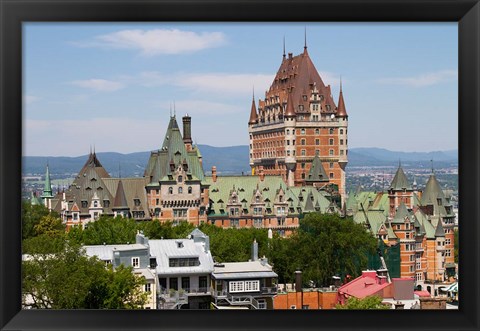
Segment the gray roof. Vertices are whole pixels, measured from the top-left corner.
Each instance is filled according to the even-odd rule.
[[[96,255],[99,259],[104,261],[109,260],[113,260],[113,251],[132,251],[139,250],[148,249],[148,246],[140,244],[119,244],[117,245],[91,245],[83,246],[87,255],[92,257]]]
[[[318,155],[315,155],[309,172],[305,181],[308,182],[327,182],[330,180],[329,179],[321,162]]]
[[[177,274],[175,275],[186,274],[211,273],[213,270],[213,259],[210,251],[205,252],[204,245],[201,243],[196,243],[190,239],[169,239],[167,240],[149,240],[150,251],[150,255],[156,257],[157,263],[157,267],[156,269],[158,274]],[[199,257],[200,266],[169,267],[169,258],[194,258]],[[183,247],[179,248],[177,243],[182,243]]]
[[[272,266],[260,260],[255,261],[223,263],[215,265],[213,272],[212,277],[216,279],[241,279],[254,278],[279,277],[276,273],[272,271]]]
[[[390,189],[397,190],[401,190],[405,189],[408,190],[412,190],[412,187],[407,178],[401,166],[399,166],[392,182],[390,186]]]

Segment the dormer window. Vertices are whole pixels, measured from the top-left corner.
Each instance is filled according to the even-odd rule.
[[[108,200],[103,200],[103,204],[105,208],[108,208],[110,204],[110,201]]]
[[[178,181],[180,184],[183,180],[183,176],[178,176]]]
[[[169,194],[173,194],[173,187],[169,187],[168,192],[169,190]]]
[[[136,198],[134,200],[134,205],[136,206],[140,206],[140,199]]]
[[[86,200],[82,200],[81,203],[81,207],[84,208],[88,207],[88,202]]]
[[[260,197],[258,196],[256,196],[256,203],[259,203],[260,201]]]
[[[192,192],[192,188],[190,185],[188,188],[188,194],[191,194]]]

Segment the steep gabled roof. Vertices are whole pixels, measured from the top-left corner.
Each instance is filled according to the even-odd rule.
[[[390,190],[401,190],[405,189],[408,190],[412,190],[412,187],[407,178],[401,166],[399,166],[392,182],[390,186]]]
[[[114,202],[113,209],[129,209],[128,204],[123,186],[123,183],[121,179],[120,179],[118,183],[118,187],[117,188]]]
[[[328,178],[318,155],[315,155],[309,172],[305,180],[307,182],[328,182],[329,180]]]
[[[445,232],[443,227],[442,222],[440,219],[437,223],[436,229],[435,232],[435,237],[445,237]]]
[[[392,221],[392,223],[404,223],[406,218],[408,217],[410,220],[410,214],[407,209],[405,205],[402,201],[398,208],[397,209],[396,213]]]
[[[196,179],[202,181],[204,180],[204,171],[199,159],[199,154],[198,147],[191,151],[187,151],[185,144],[176,120],[175,116],[172,116],[169,123],[162,146],[161,150],[152,152],[145,171],[144,177],[151,178],[151,183],[155,184],[172,174],[179,165],[186,163],[188,167],[187,174],[192,176],[192,179]],[[171,169],[170,164],[173,164],[173,172]]]

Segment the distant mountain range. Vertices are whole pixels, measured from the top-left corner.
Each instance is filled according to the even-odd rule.
[[[376,166],[397,166],[400,159],[404,167],[430,167],[433,158],[435,168],[458,165],[458,150],[426,152],[399,152],[378,148],[353,148],[348,151],[349,167]],[[204,171],[209,173],[214,164],[217,168],[217,172],[225,174],[238,174],[250,172],[249,161],[249,149],[246,145],[227,147],[215,147],[207,145],[199,145],[203,160]],[[127,154],[123,154],[112,152],[98,152],[97,157],[108,172],[115,177],[143,176],[144,169],[150,156],[150,152],[139,152]],[[76,157],[50,157],[28,156],[23,157],[23,175],[43,174],[48,161],[51,174],[77,174],[87,159],[87,155]]]

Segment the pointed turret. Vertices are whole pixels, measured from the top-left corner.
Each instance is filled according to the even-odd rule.
[[[390,186],[390,190],[400,191],[405,189],[408,190],[412,190],[412,187],[407,178],[401,166],[400,164],[392,182]]]
[[[346,110],[345,104],[343,96],[342,85],[340,81],[340,89],[338,105],[337,110],[336,116],[339,117],[348,117]]]
[[[46,168],[45,181],[44,186],[43,193],[41,197],[45,199],[46,198],[52,198],[53,196],[53,191],[52,191],[50,175],[49,169],[49,165],[47,164]]]
[[[285,117],[295,117],[296,115],[293,102],[293,93],[290,91],[288,95],[286,109],[285,113]]]
[[[254,97],[252,97],[252,101],[250,117],[248,124],[251,125],[256,124],[258,122],[258,118],[256,108]]]

